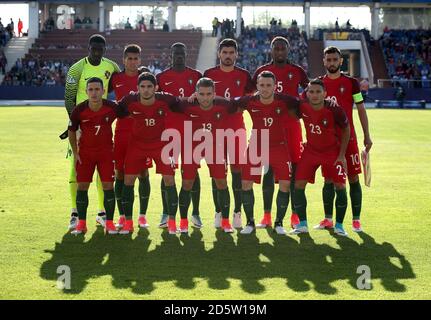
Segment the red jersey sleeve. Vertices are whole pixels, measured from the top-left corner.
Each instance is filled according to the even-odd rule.
[[[120,111],[118,104],[115,102],[110,100],[104,99],[103,98],[103,102],[104,106],[106,106],[112,109],[116,116],[117,117],[121,117],[123,114],[121,109]]]
[[[300,84],[303,89],[304,89],[308,86],[309,80],[309,79],[306,73],[303,68],[300,67],[299,69],[300,71]]]
[[[335,123],[335,125],[343,129],[347,128],[349,126],[349,122],[345,112],[342,107],[336,106],[334,107],[330,107],[332,112],[333,112]]]
[[[250,73],[247,73],[247,83],[245,89],[245,93],[248,94],[252,94],[257,90],[256,87],[255,83],[251,77]]]
[[[243,96],[245,97],[240,97],[229,101],[230,104],[228,110],[229,113],[233,113],[244,110],[247,110],[248,105],[252,98],[252,96]]]
[[[181,102],[180,98],[174,96],[168,93],[162,93],[158,92],[160,93],[156,93],[156,99],[159,100],[164,101],[167,105],[170,110],[174,112],[182,112],[180,111],[179,111]]]
[[[115,82],[117,77],[118,72],[114,72],[111,77],[108,84],[108,93],[112,92],[114,89]]]
[[[79,129],[80,119],[80,114],[82,110],[82,109],[79,104],[78,106],[74,108],[70,117],[69,125],[68,126],[68,130],[75,131],[76,131]]]
[[[276,93],[275,95],[275,99],[278,99],[283,101],[290,112],[295,113],[297,117],[299,117],[300,101],[299,99],[290,95],[280,93]]]
[[[128,108],[129,104],[135,101],[137,101],[138,97],[138,94],[134,92],[133,92],[128,95],[124,96],[118,103],[118,105],[116,109],[117,117],[122,118],[126,117],[130,114]]]
[[[363,103],[363,99],[360,88],[360,85],[357,79],[353,78],[350,78],[352,87],[352,94],[354,103],[358,104],[359,103]]]

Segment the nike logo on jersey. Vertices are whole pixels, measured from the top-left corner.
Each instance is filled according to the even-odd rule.
[[[252,112],[259,112],[261,110],[257,109],[251,109]]]
[[[223,82],[221,81],[214,81],[215,85],[217,83]]]
[[[124,86],[124,84],[118,84],[114,87],[118,88]]]
[[[172,84],[174,82],[165,82],[165,84],[166,86]]]
[[[302,112],[302,115],[304,118],[308,118],[308,116],[303,113]]]
[[[141,112],[133,111],[133,114],[141,114]]]
[[[190,114],[190,117],[194,118],[199,117],[198,115]]]
[[[83,124],[85,122],[91,121],[87,119],[88,120],[82,120]]]

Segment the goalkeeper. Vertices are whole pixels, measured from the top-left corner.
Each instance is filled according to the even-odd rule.
[[[86,57],[81,59],[71,66],[67,74],[65,90],[65,105],[69,118],[75,106],[87,99],[86,90],[86,83],[89,78],[96,77],[102,79],[103,83],[103,87],[108,88],[108,84],[111,77],[114,72],[121,71],[116,63],[108,59],[103,57],[106,51],[106,41],[104,37],[98,34],[94,34],[89,39],[88,49],[90,54]],[[69,184],[71,199],[71,215],[69,229],[75,229],[78,222],[78,217],[76,200],[77,190],[76,174],[73,154],[70,145],[68,147],[67,157],[70,161],[70,167]],[[103,190],[99,175],[97,174],[96,182],[98,194],[98,206],[99,212],[95,221],[103,226],[105,225],[106,216],[104,208],[104,201]],[[67,138],[67,131],[60,136],[63,139]],[[108,92],[106,91],[102,98],[106,99]]]

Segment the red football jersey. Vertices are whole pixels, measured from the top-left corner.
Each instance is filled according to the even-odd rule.
[[[124,71],[113,74],[110,81],[110,87],[114,90],[115,96],[117,101],[120,101],[123,97],[127,95],[131,92],[136,92],[137,90],[138,74],[133,76],[129,76]],[[117,119],[116,126],[115,130],[116,134],[121,133],[127,132],[127,133],[131,131],[133,124],[133,120],[130,116],[122,119]]]
[[[79,127],[81,130],[81,135],[79,139],[79,148],[94,151],[106,149],[112,149],[113,145],[112,136],[112,124],[117,116],[117,105],[111,101],[103,99],[103,106],[97,111],[91,110],[87,100],[81,103],[75,107],[71,115],[68,129],[72,131],[77,131]]]
[[[306,131],[307,142],[306,147],[318,153],[334,153],[338,152],[341,140],[340,129],[344,129],[349,125],[348,120],[344,111],[341,107],[337,106],[333,107],[325,105],[322,109],[315,111],[309,103],[302,101],[297,112],[298,116],[303,119],[304,124]]]
[[[246,70],[239,67],[235,66],[233,71],[227,72],[221,70],[220,66],[216,66],[205,71],[203,76],[212,79],[215,83],[215,92],[217,96],[223,97],[227,99],[232,99],[250,94],[255,91],[255,87],[253,83],[249,72]],[[236,128],[239,126],[244,126],[244,122],[242,114],[238,113],[231,117],[233,124]]]
[[[288,94],[295,97],[299,97],[299,87],[306,88],[308,84],[309,80],[304,70],[300,66],[293,64],[287,64],[281,68],[272,63],[268,63],[258,68],[254,74],[253,79],[254,86],[257,82],[257,77],[261,72],[266,71],[270,71],[275,74],[276,80],[276,87],[275,89],[277,93],[281,93]]]
[[[186,117],[186,121],[192,121],[192,129],[193,133],[198,130],[204,130],[212,132],[215,134],[215,129],[225,129],[227,121],[231,116],[232,118],[232,113],[229,113],[231,104],[229,101],[223,99],[215,98],[213,105],[210,109],[205,109],[201,108],[197,102],[189,103],[185,101],[180,103],[177,111],[183,113]]]
[[[188,97],[195,92],[195,87],[197,82],[202,76],[200,71],[187,67],[184,71],[180,72],[175,71],[171,68],[169,68],[160,73],[156,76],[160,91],[166,92],[178,97]]]
[[[284,117],[288,115],[288,108],[297,108],[299,105],[299,99],[292,96],[284,95],[276,93],[274,97],[274,101],[270,104],[266,105],[261,102],[259,96],[252,96],[241,98],[234,103],[241,108],[247,110],[251,117],[253,124],[253,129],[258,130],[253,132],[254,133],[260,134],[261,130],[269,130],[269,146],[276,146],[282,144],[286,144],[286,138],[285,129],[283,125],[282,126]],[[260,142],[259,136],[255,136],[252,138],[258,138]]]
[[[132,141],[139,144],[147,148],[155,148],[162,147],[166,143],[160,139],[163,131],[166,128],[165,121],[167,115],[170,111],[171,106],[176,104],[180,101],[170,94],[160,93],[156,93],[155,97],[156,99],[153,105],[147,106],[140,103],[139,93],[131,93],[123,98],[119,103],[119,109],[129,115],[133,118],[132,137]]]
[[[203,76],[212,79],[215,83],[215,91],[217,96],[223,97],[227,99],[232,99],[237,97],[241,97],[254,92],[256,87],[253,83],[250,75],[248,71],[239,67],[235,66],[234,70],[229,72],[225,72],[221,70],[220,66],[216,66],[205,71]]]
[[[188,129],[184,129],[183,153],[183,157],[190,155],[194,148],[206,139],[205,132],[211,132],[212,140],[214,146],[225,141],[217,141],[216,129],[225,129],[233,115],[230,111],[231,104],[228,100],[217,98],[214,101],[213,106],[209,109],[203,109],[197,102],[189,103],[186,101],[181,102],[177,107],[175,111],[180,112],[185,116],[185,126],[190,122],[191,124],[191,134],[195,134],[195,132],[201,131],[203,134],[200,141],[193,141],[192,137],[187,136]],[[224,154],[223,152],[217,153],[218,150],[215,146],[213,149],[213,156]]]
[[[354,127],[353,118],[353,103],[362,103],[363,99],[360,90],[359,82],[355,78],[342,74],[338,78],[334,79],[330,79],[327,75],[320,77],[324,83],[327,93],[327,97],[335,101],[339,106],[343,108],[346,114],[349,121],[351,132],[351,140],[356,138]]]
[[[187,67],[184,71],[180,72],[175,71],[171,68],[169,68],[160,73],[156,76],[160,91],[166,92],[171,94],[177,97],[188,97],[192,95],[195,91],[197,81],[202,77],[202,73],[197,70]],[[166,120],[166,126],[169,128],[175,128],[182,132],[183,123],[185,119],[184,115],[176,113],[170,113]]]

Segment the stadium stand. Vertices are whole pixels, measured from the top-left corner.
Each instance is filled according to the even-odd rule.
[[[416,88],[430,88],[431,72],[431,30],[387,30],[383,34],[380,40],[380,44],[382,48],[389,76],[392,80],[396,80],[403,84],[407,84],[406,80],[415,80],[409,82]]]
[[[5,56],[4,52],[4,48],[9,41],[14,35],[13,29],[9,23],[5,28],[0,18],[0,74],[3,75],[5,74],[5,69],[7,62],[6,56]]]
[[[238,65],[248,70],[252,75],[258,67],[270,61],[271,59],[270,41],[276,36],[283,36],[287,38],[290,43],[289,60],[293,63],[300,65],[307,72],[308,68],[307,51],[308,47],[306,35],[298,29],[296,25],[293,24],[290,28],[284,28],[272,27],[269,29],[257,27],[258,28],[252,28],[246,27],[241,37],[237,39],[239,47],[239,57],[237,61]]]
[[[65,75],[69,66],[88,54],[87,46],[89,37],[97,31],[93,30],[83,30],[54,30],[42,33],[28,53],[22,61],[18,61],[11,71],[6,75],[3,84],[14,85],[63,85]],[[122,66],[122,57],[124,46],[134,42],[142,47],[142,64],[148,66],[153,72],[158,73],[168,66],[169,62],[170,47],[175,41],[180,41],[186,44],[188,49],[188,64],[195,68],[202,37],[201,32],[182,30],[175,31],[170,33],[159,31],[141,32],[137,30],[113,30],[104,34],[107,40],[107,50],[106,57],[112,59]],[[29,80],[30,75],[37,80]]]

